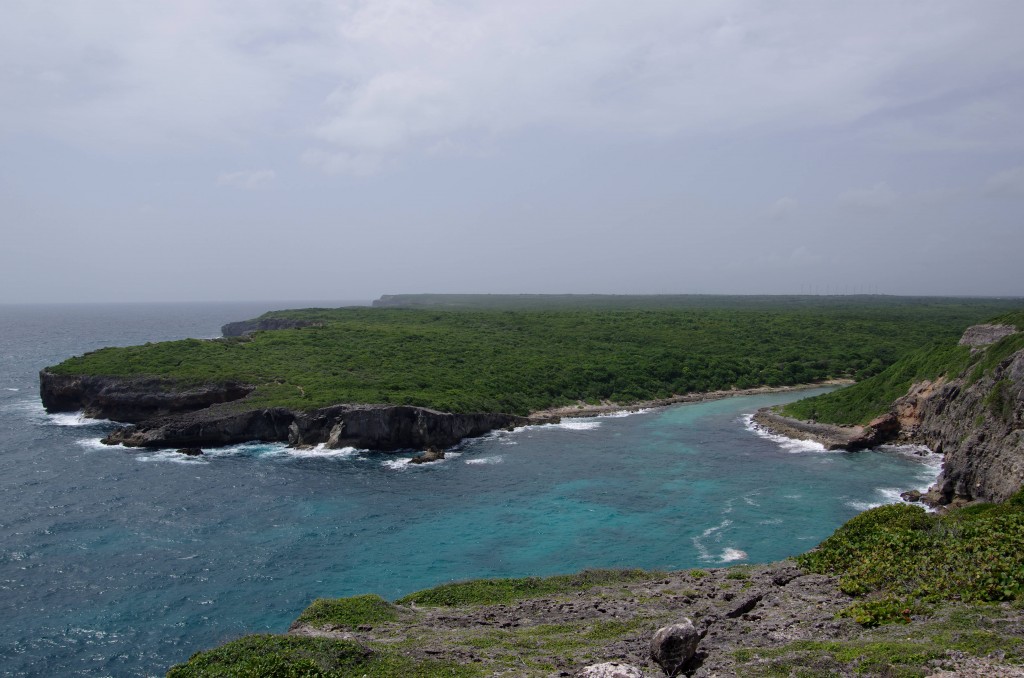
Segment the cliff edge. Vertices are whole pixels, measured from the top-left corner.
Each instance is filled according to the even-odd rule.
[[[945,456],[942,474],[926,496],[928,502],[942,505],[979,500],[993,502],[1005,501],[1024,486],[1024,333],[1016,326],[996,323],[969,327],[958,344],[971,352],[965,358],[966,367],[927,378],[914,380],[904,394],[892,401],[887,410],[864,426],[846,426],[799,420],[766,408],[755,415],[755,421],[762,427],[790,437],[816,440],[830,449],[856,450],[888,442],[922,444]]]

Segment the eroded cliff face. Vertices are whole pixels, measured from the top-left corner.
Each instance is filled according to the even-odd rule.
[[[793,438],[815,440],[830,449],[858,450],[888,442],[923,444],[945,456],[943,472],[924,500],[940,505],[978,500],[998,502],[1006,500],[1024,486],[1024,348],[1012,353],[987,370],[979,368],[988,360],[983,352],[1008,336],[1020,334],[1015,327],[989,324],[968,328],[959,343],[970,347],[979,360],[961,374],[913,384],[906,394],[892,403],[890,410],[865,426],[839,426],[801,421],[782,416],[765,407],[754,416],[755,422],[769,430]]]
[[[254,386],[234,382],[214,384],[184,384],[164,379],[145,377],[120,377],[55,374],[45,369],[40,372],[40,395],[45,409],[49,412],[82,411],[86,416],[130,423],[140,422],[153,418],[202,409],[213,405],[242,399],[253,390]]]
[[[324,444],[330,448],[353,447],[378,450],[448,448],[465,438],[482,435],[492,430],[548,421],[498,413],[453,414],[419,407],[380,405],[339,405],[308,412],[246,406],[244,398],[254,390],[252,385],[235,383],[189,385],[153,378],[60,375],[44,370],[40,374],[40,394],[48,412],[81,411],[88,416],[136,425],[115,429],[103,442],[134,447],[216,447],[254,441],[285,442],[296,446]]]
[[[945,457],[942,474],[928,495],[931,500],[944,504],[971,500],[1004,501],[1024,486],[1024,349],[1006,358],[990,372],[972,382],[971,370],[948,382],[916,384],[908,394],[895,402],[894,407],[901,424],[901,435],[924,444]]]
[[[122,427],[111,433],[103,442],[134,447],[214,447],[253,441],[286,442],[294,446],[310,446],[320,444],[332,449],[348,447],[386,451],[409,449],[448,448],[465,438],[479,436],[496,429],[528,424],[533,420],[512,415],[484,413],[455,414],[408,406],[366,405],[339,405],[310,412],[297,412],[282,408],[240,410],[237,405],[213,407],[187,414],[148,420],[131,427]]]

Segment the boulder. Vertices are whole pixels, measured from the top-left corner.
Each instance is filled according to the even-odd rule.
[[[644,675],[640,669],[631,665],[615,662],[608,662],[587,666],[576,674],[577,678],[644,678]]]
[[[693,657],[696,652],[697,646],[703,636],[697,630],[690,619],[684,618],[682,622],[670,625],[659,629],[650,641],[650,656],[665,672],[669,677],[676,676]]]
[[[203,455],[203,450],[199,448],[191,447],[181,448],[175,451],[181,454],[189,456],[199,456]]]
[[[421,454],[409,460],[409,463],[418,464],[426,463],[441,460],[445,458],[445,453],[443,450],[435,448],[430,448]]]

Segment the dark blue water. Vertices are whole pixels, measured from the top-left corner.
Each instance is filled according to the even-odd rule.
[[[278,445],[242,445],[192,460],[170,452],[133,452],[97,443],[109,426],[70,415],[46,416],[38,402],[37,372],[41,367],[101,346],[177,338],[216,336],[222,322],[251,317],[278,304],[41,307],[0,307],[0,672],[4,675],[157,676],[192,653],[252,631],[283,631],[313,597],[375,592],[390,598],[446,581],[473,577],[560,573],[592,567],[682,568],[779,559],[808,549],[864,507],[893,500],[900,489],[926,486],[937,472],[935,461],[892,450],[852,454],[832,453],[762,437],[748,427],[743,416],[764,405],[791,399],[791,395],[745,397],[505,432],[469,442],[443,462],[415,467],[402,463],[407,457],[354,450],[295,452]]]

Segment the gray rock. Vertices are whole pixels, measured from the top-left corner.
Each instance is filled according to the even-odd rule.
[[[661,628],[655,634],[650,643],[650,656],[665,672],[669,676],[676,676],[680,671],[693,657],[696,652],[697,646],[702,637],[695,627],[690,619],[686,618],[682,622]]]
[[[445,458],[445,453],[443,450],[435,448],[430,448],[421,454],[410,459],[408,463],[419,464],[442,460]]]
[[[615,662],[608,662],[587,666],[576,674],[577,678],[644,678],[644,675],[640,669],[631,665]]]
[[[967,328],[959,341],[959,345],[964,345],[974,347],[985,346],[994,343],[1006,336],[1013,334],[1017,331],[1016,327],[1007,325],[989,324],[980,324]]]

